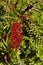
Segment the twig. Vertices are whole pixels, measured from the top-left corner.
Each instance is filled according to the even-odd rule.
[[[22,15],[27,11],[33,7],[33,5],[37,3],[37,1],[35,2],[30,4],[26,7],[20,11],[20,15],[21,13]]]

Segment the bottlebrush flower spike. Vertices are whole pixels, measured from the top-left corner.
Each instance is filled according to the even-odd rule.
[[[18,22],[16,22],[12,24],[11,33],[11,47],[17,49],[18,49],[18,48],[20,45],[22,41],[23,35],[22,24]]]

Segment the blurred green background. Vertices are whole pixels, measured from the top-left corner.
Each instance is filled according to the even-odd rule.
[[[0,65],[39,65],[43,65],[43,0],[1,0],[0,1]],[[24,18],[25,19],[21,22],[24,23],[26,22],[25,26],[23,23],[23,29],[24,33],[23,40],[19,49],[18,50],[10,49],[9,50],[10,44],[10,40],[11,26],[13,22],[17,21],[21,21],[19,17],[18,18],[18,14],[20,17],[20,14],[21,16],[20,11],[30,4],[32,1],[32,3],[37,2],[35,1],[39,1],[38,2],[34,4],[32,8],[25,12],[24,15],[27,14],[32,17],[30,18],[32,19],[28,19],[28,20]],[[11,58],[7,60],[7,64],[6,63],[6,59],[4,62],[2,61],[1,60],[5,58],[2,56],[6,55],[6,52],[9,56]],[[6,41],[3,41],[3,40],[5,36],[7,36],[6,39]]]

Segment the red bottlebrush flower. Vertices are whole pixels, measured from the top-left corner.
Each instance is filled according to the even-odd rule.
[[[16,22],[12,24],[11,33],[11,47],[17,49],[20,45],[22,41],[23,35],[22,24],[18,22]]]

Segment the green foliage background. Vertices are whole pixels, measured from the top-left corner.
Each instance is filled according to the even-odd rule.
[[[7,2],[3,1],[5,0],[0,0],[0,53],[1,51],[2,55],[5,55],[5,53],[9,54],[10,60],[9,58],[7,64],[5,62],[1,61],[1,53],[0,56],[0,65],[39,65],[43,65],[43,0],[38,0],[38,3],[35,4],[32,9],[31,9],[26,12],[25,13],[31,16],[32,20],[32,23],[30,19],[29,20],[25,19],[21,22],[25,23],[26,22],[25,26],[23,23],[23,29],[24,33],[23,40],[21,44],[21,46],[18,50],[10,49],[9,50],[10,44],[10,38],[11,28],[11,24],[16,21],[20,21],[20,18],[18,18],[18,15],[21,15],[19,12],[23,9],[29,4],[31,3],[31,1],[29,0],[7,0]],[[9,6],[10,4],[14,5],[14,9],[13,10],[9,10]],[[7,35],[6,41],[3,40],[3,35],[7,34],[5,35]],[[32,2],[33,2],[37,1],[36,0],[32,0]]]

